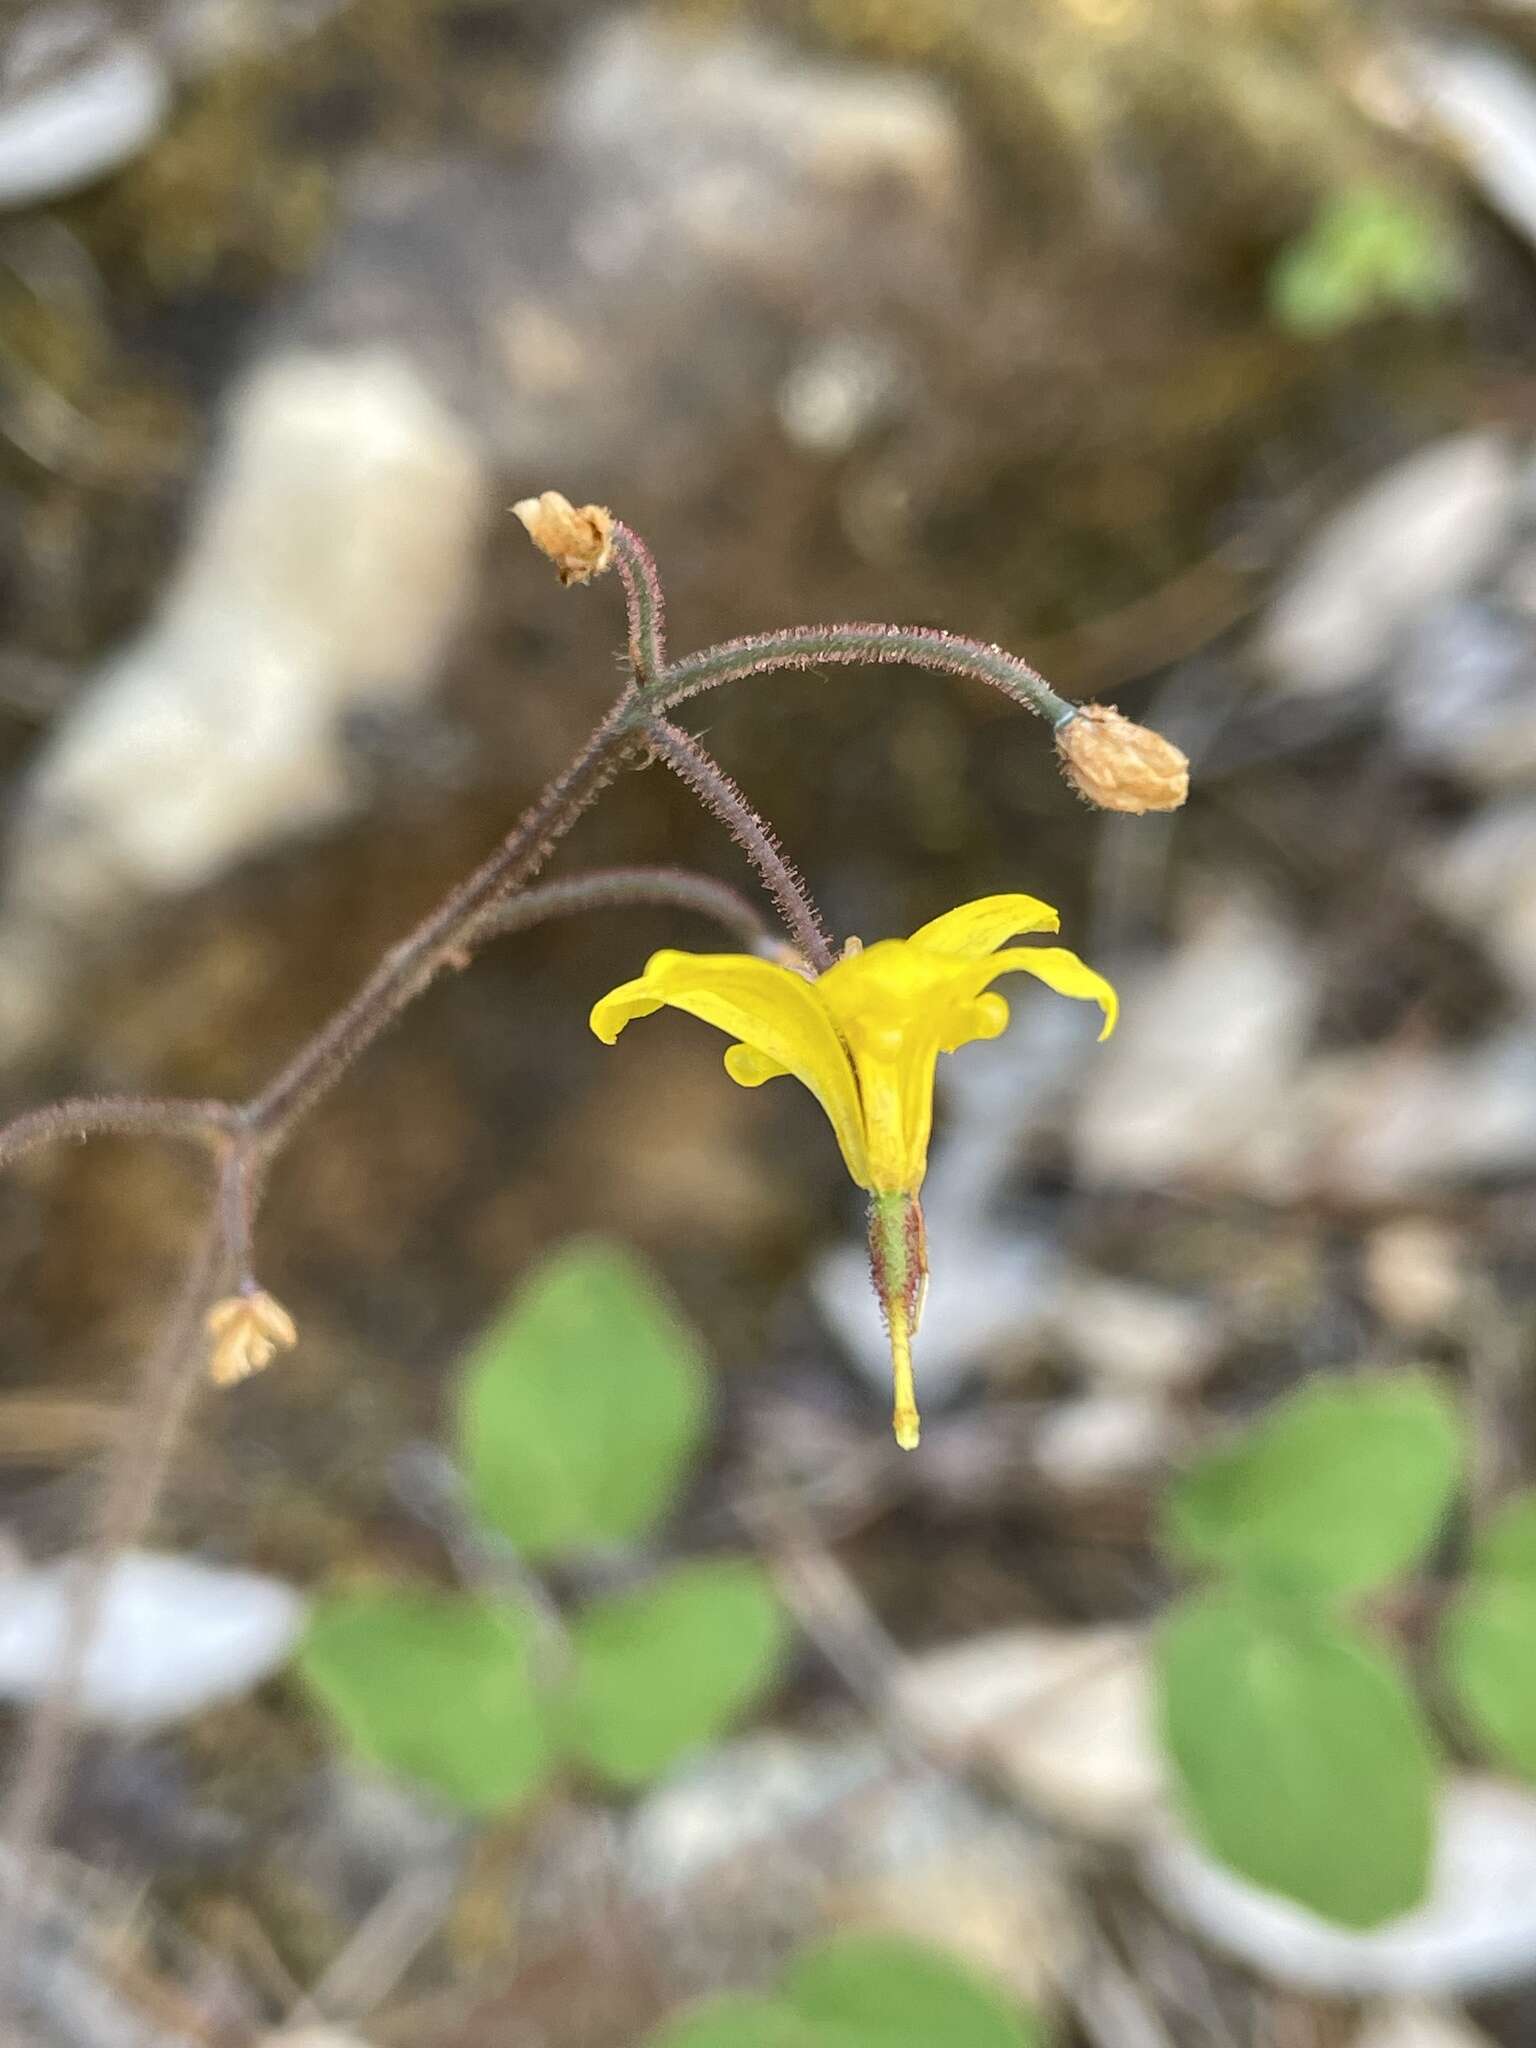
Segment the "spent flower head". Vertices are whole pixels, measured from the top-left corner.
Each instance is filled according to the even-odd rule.
[[[614,517],[605,507],[590,504],[576,509],[560,492],[549,490],[536,497],[518,501],[512,509],[535,543],[555,566],[563,585],[582,583],[606,570],[612,558]]]
[[[209,1366],[210,1376],[216,1385],[231,1387],[267,1367],[279,1350],[291,1350],[297,1343],[297,1328],[290,1314],[276,1298],[261,1289],[222,1298],[209,1309],[204,1324],[214,1343]]]
[[[1126,718],[1113,705],[1083,704],[1056,729],[1056,746],[1066,780],[1077,793],[1100,808],[1137,814],[1177,809],[1186,801],[1189,785],[1188,760],[1181,750],[1157,733]]]

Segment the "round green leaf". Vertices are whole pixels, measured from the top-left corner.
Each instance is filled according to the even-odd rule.
[[[949,1957],[919,1943],[893,1936],[845,1935],[829,1941],[800,1958],[789,1971],[784,1988],[785,2002],[819,2029],[833,2029],[849,2048],[1034,2048],[1041,2038],[1032,2019],[1004,1994]]]
[[[1493,1757],[1527,1777],[1536,1779],[1536,1581],[1491,1576],[1473,1578],[1447,1612],[1440,1638],[1441,1664],[1451,1689],[1473,1733]]]
[[[458,1407],[461,1459],[478,1512],[531,1558],[634,1539],[647,1531],[668,1508],[701,1436],[708,1383],[698,1347],[645,1270],[621,1247],[594,1241],[569,1246],[542,1264],[479,1341],[466,1363]]]
[[[566,1705],[566,1737],[574,1752],[619,1785],[643,1785],[690,1751],[709,1743],[771,1684],[786,1646],[786,1625],[770,1582],[760,1567],[743,1559],[686,1565],[638,1590],[596,1601],[579,1616],[572,1629],[573,1662]]]
[[[645,2048],[829,2048],[791,2009],[773,2000],[728,1996],[711,2000],[669,2020],[659,2030],[646,2037]]]
[[[422,1592],[379,1592],[333,1598],[317,1608],[299,1654],[298,1671],[362,1756],[379,1766],[416,1778],[473,1811],[504,1812],[528,1799],[550,1768],[550,1747],[530,1665],[535,1626],[527,1614],[514,1606],[490,1605]]]
[[[1423,1555],[1437,1534],[1460,1480],[1464,1456],[1463,1434],[1454,1407],[1434,1381],[1421,1373],[1315,1381],[1272,1409],[1237,1441],[1202,1458],[1169,1492],[1165,1513],[1167,1539],[1184,1560],[1282,1586],[1341,1596],[1369,1589],[1403,1572]]]
[[[646,2048],[1039,2048],[1044,2038],[1035,2020],[1007,1997],[953,1959],[922,1944],[894,1936],[844,1934],[802,1955],[791,1967],[777,1998],[720,1998],[674,2019],[647,2040]]]
[[[1506,1500],[1477,1534],[1472,1548],[1471,1569],[1476,1578],[1492,1576],[1522,1580],[1536,1587],[1536,1491],[1528,1490]]]
[[[1413,1908],[1424,1896],[1430,1867],[1436,1770],[1431,1738],[1416,1701],[1392,1663],[1356,1634],[1318,1610],[1233,1589],[1198,1597],[1176,1608],[1161,1631],[1158,1657],[1163,1729],[1191,1824],[1210,1851],[1244,1877],[1351,1928],[1372,1927]]]

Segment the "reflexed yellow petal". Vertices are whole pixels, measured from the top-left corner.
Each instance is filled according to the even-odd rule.
[[[649,1015],[662,1007],[665,999],[652,988],[648,974],[622,985],[602,998],[594,1005],[589,1017],[590,1028],[603,1043],[612,1045],[629,1022],[639,1017]]]
[[[828,1117],[851,1175],[859,1185],[871,1185],[858,1094],[848,1056],[812,982],[785,967],[744,954],[704,955],[664,950],[652,956],[641,979],[607,997],[594,1011],[594,1027],[612,1022],[618,1030],[632,1017],[664,1005],[680,1009],[726,1032],[756,1059],[742,1060],[735,1046],[727,1056],[728,1071],[751,1086],[771,1077],[764,1064],[794,1076],[810,1089]],[[611,1020],[606,1006],[617,1005],[623,1014]]]
[[[1118,998],[1112,986],[1080,960],[1077,955],[1065,948],[1016,948],[996,954],[988,963],[989,975],[1021,971],[1032,975],[1059,994],[1097,1002],[1105,1019],[1099,1037],[1102,1042],[1114,1029],[1118,1013]]]
[[[1009,1005],[1004,998],[994,993],[980,995],[973,1001],[956,1006],[946,1021],[939,1049],[949,1054],[971,1042],[994,1039],[1006,1030],[1010,1017]]]
[[[789,1070],[779,1062],[769,1058],[746,1045],[738,1044],[728,1048],[724,1056],[726,1071],[739,1085],[750,1088],[760,1086],[769,1080],[787,1075]]]
[[[1021,894],[1000,894],[975,900],[937,917],[912,934],[908,943],[929,951],[962,958],[980,958],[995,951],[1009,939],[1018,935],[1059,931],[1059,915],[1053,907],[1033,897]]]

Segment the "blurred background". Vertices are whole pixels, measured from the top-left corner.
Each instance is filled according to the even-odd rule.
[[[839,935],[901,933],[969,896],[1021,888],[1062,906],[1064,939],[1120,985],[1123,1025],[1103,1049],[1077,1007],[1016,995],[1014,1030],[945,1074],[929,1202],[935,1282],[921,1351],[923,1451],[895,1452],[857,1199],[809,1097],[732,1088],[711,1033],[663,1016],[604,1052],[584,1014],[658,944],[714,945],[708,929],[660,912],[602,913],[509,940],[417,1005],[312,1119],[278,1171],[260,1229],[260,1272],[303,1331],[292,1359],[197,1410],[153,1534],[192,1574],[158,1586],[134,1630],[166,1646],[170,1706],[129,1740],[105,1697],[67,1787],[56,1981],[44,2037],[75,2045],[246,2041],[299,2024],[370,2042],[620,2048],[701,1989],[762,1981],[794,1943],[839,1923],[918,1927],[999,1972],[1071,2042],[1110,2048],[1427,2048],[1536,2042],[1536,1808],[1510,1788],[1463,1947],[1344,1938],[1324,1965],[1145,1848],[1165,1821],[1138,1660],[1171,1580],[1150,1535],[1162,1484],[1194,1446],[1314,1372],[1428,1360],[1468,1389],[1484,1490],[1529,1477],[1536,1078],[1536,11],[1521,0],[676,0],[9,0],[0,28],[0,1061],[7,1114],[63,1092],[251,1092],[563,765],[614,693],[624,627],[615,584],[562,593],[507,511],[544,487],[610,505],[654,546],[675,645],[836,616],[920,620],[1018,647],[1067,695],[1104,697],[1186,747],[1195,789],[1174,818],[1103,818],[1072,800],[1039,724],[978,689],[896,669],[770,677],[699,702],[691,722],[773,822]],[[659,1551],[759,1544],[805,1626],[770,1705],[684,1783],[623,1802],[577,1787],[510,1827],[474,1823],[353,1765],[281,1671],[294,1595],[361,1580],[451,1581],[450,1375],[535,1256],[591,1231],[620,1237],[657,1268],[712,1359],[716,1427]],[[15,1619],[86,1526],[99,1463],[205,1201],[198,1175],[171,1147],[107,1142],[31,1160],[0,1185],[0,1691],[25,1701],[45,1653]],[[661,771],[621,779],[553,869],[664,859],[750,886],[733,846]],[[892,1701],[910,1679],[952,1732],[1020,1706],[1013,1805],[980,1802],[911,1743]],[[256,1603],[248,1662],[176,1704],[176,1648],[233,1568]]]

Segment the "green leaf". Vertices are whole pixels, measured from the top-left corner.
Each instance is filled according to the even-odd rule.
[[[1234,1444],[1203,1457],[1169,1492],[1165,1513],[1166,1537],[1184,1560],[1281,1586],[1340,1596],[1372,1588],[1416,1563],[1436,1536],[1460,1480],[1464,1451],[1461,1427],[1449,1398],[1426,1374],[1399,1374],[1313,1382],[1269,1411]]]
[[[806,1953],[791,1966],[778,1998],[724,1997],[674,2019],[647,2039],[646,2048],[1040,2048],[1044,2038],[1034,2018],[959,1963],[925,1945],[893,1936],[845,1934]]]
[[[1456,228],[1443,211],[1413,192],[1364,182],[1334,193],[1323,205],[1309,228],[1280,253],[1268,279],[1270,311],[1282,327],[1302,336],[1325,336],[1382,312],[1434,313],[1455,302],[1466,290],[1466,268]]]
[[[770,1685],[785,1650],[786,1626],[770,1582],[760,1567],[746,1560],[725,1560],[683,1566],[640,1589],[594,1602],[577,1618],[572,1631],[574,1659],[565,1722],[571,1748],[610,1780],[629,1786],[644,1784],[688,1752],[710,1742]]]
[[[1446,1680],[1471,1731],[1492,1757],[1528,1777],[1536,1778],[1536,1493],[1526,1492],[1507,1501],[1474,1541],[1468,1581],[1447,1612],[1440,1632],[1439,1653]]]
[[[522,1609],[421,1592],[379,1592],[337,1597],[320,1604],[297,1659],[300,1675],[363,1756],[379,1766],[416,1778],[473,1811],[504,1812],[530,1798],[547,1772],[552,1756],[530,1665],[535,1623]]]
[[[1301,1604],[1232,1589],[1202,1595],[1174,1609],[1160,1635],[1158,1656],[1163,1730],[1192,1826],[1210,1851],[1242,1876],[1351,1928],[1369,1928],[1411,1909],[1424,1897],[1430,1866],[1436,1769],[1430,1736],[1416,1701],[1390,1660],[1334,1618]]]
[[[569,1246],[542,1263],[476,1345],[465,1366],[458,1407],[461,1458],[477,1510],[532,1559],[586,1547],[628,1541],[643,1535],[670,1506],[703,1429],[708,1381],[698,1347],[645,1271],[619,1246],[591,1240]]]
[[[1536,1586],[1536,1491],[1526,1491],[1510,1497],[1489,1519],[1473,1541],[1471,1571],[1478,1577],[1514,1578]]]
[[[829,2048],[794,2011],[774,2000],[728,1996],[717,1998],[669,2020],[660,2029],[647,2037],[643,2048]]]
[[[1465,1719],[1482,1746],[1495,1758],[1528,1778],[1536,1778],[1536,1583],[1491,1578],[1469,1584],[1446,1614],[1440,1637],[1440,1656],[1445,1675]]]
[[[1040,2038],[1034,2024],[1005,1995],[949,1957],[916,1942],[891,1936],[848,1935],[835,1938],[800,1958],[788,1974],[783,1993],[790,2006],[819,2028],[839,2030],[850,2046],[867,2043],[869,2048],[1033,2048]]]

